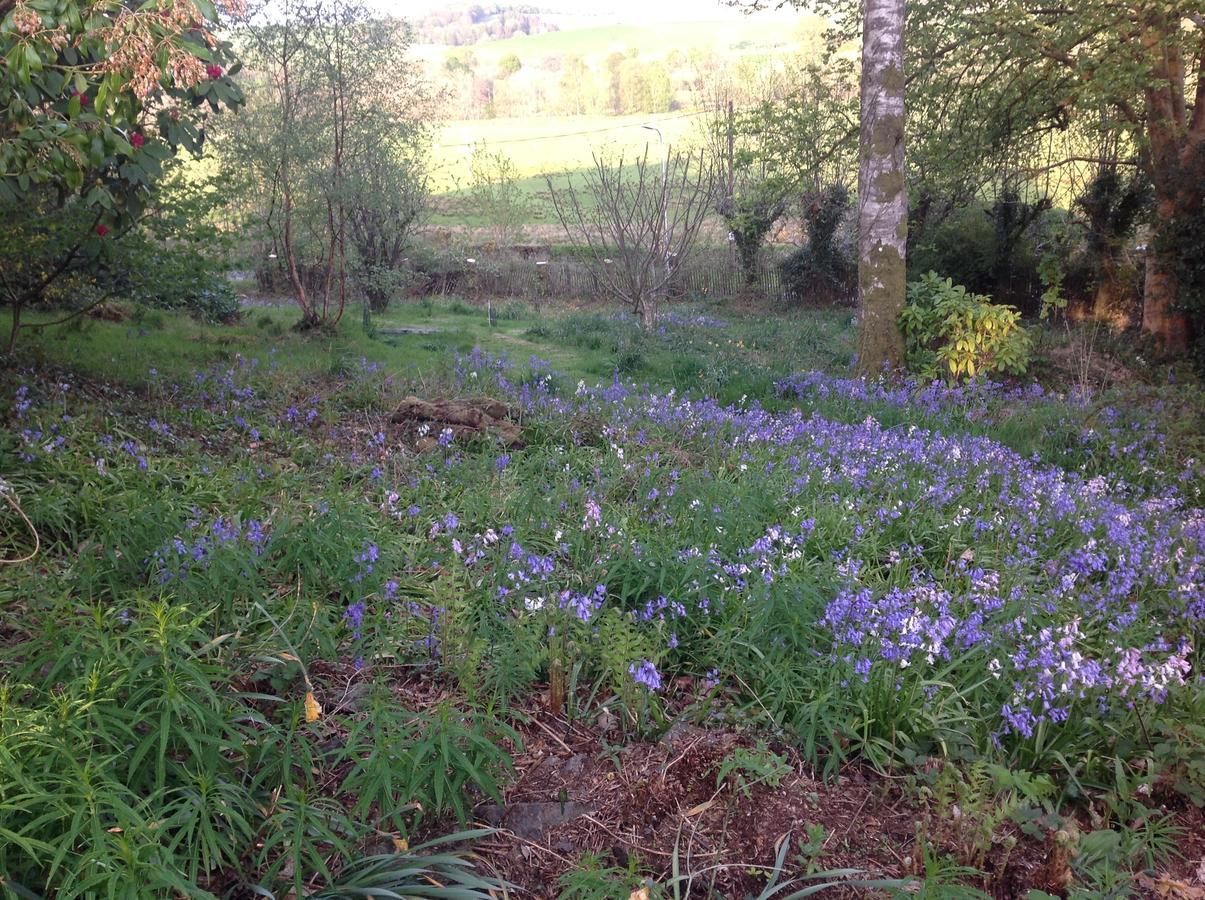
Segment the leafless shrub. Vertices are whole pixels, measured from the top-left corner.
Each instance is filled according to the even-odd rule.
[[[629,162],[622,154],[616,157],[595,155],[593,168],[580,176],[565,175],[561,187],[547,179],[553,207],[570,240],[584,249],[588,264],[606,290],[630,306],[647,331],[656,326],[659,303],[675,271],[691,251],[713,202],[716,170],[703,154],[672,153],[660,167],[647,151]]]

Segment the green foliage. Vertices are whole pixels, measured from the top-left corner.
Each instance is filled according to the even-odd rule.
[[[963,204],[953,198],[921,195],[910,211],[910,227],[907,264],[910,278],[918,278],[928,271],[937,271],[975,293],[986,294],[1029,311],[1040,283],[1040,247],[1049,243],[1052,218],[1044,202],[1024,202],[1013,188],[1006,188],[991,202],[974,201]]]
[[[832,301],[849,297],[853,290],[856,267],[852,250],[840,231],[850,209],[850,197],[847,189],[839,185],[831,185],[805,203],[803,215],[807,234],[807,243],[787,257],[779,266],[787,293],[798,302],[811,299]]]
[[[558,879],[560,900],[608,900],[620,896],[628,896],[640,888],[642,881],[639,870],[638,857],[634,854],[629,854],[627,868],[608,865],[599,856],[587,854],[578,858],[574,868],[562,874]],[[664,896],[654,885],[648,895],[651,899]]]
[[[1150,181],[1140,173],[1124,179],[1114,168],[1102,168],[1075,202],[1075,206],[1085,216],[1086,234],[1089,253],[1100,266],[1107,266],[1119,253],[1122,243],[1133,234],[1141,218],[1149,209],[1152,199]]]
[[[204,115],[241,104],[241,92],[231,77],[239,65],[229,66],[228,46],[212,37],[219,14],[209,1],[197,7],[170,2],[159,9],[130,10],[124,3],[107,0],[90,5],[84,17],[75,5],[37,0],[7,6],[0,21],[0,92],[8,99],[0,109],[0,217],[6,225],[0,237],[0,265],[5,272],[0,299],[14,311],[9,348],[17,342],[23,307],[39,302],[63,278],[90,289],[77,309],[106,298],[105,282],[126,273],[110,244],[140,220],[168,161],[183,149],[198,155],[204,142]]]
[[[1205,808],[1205,724],[1199,710],[1205,705],[1205,698],[1198,697],[1196,702],[1175,706],[1149,724],[1152,745],[1149,751],[1153,758],[1155,770],[1167,773],[1172,788],[1189,800],[1199,808]]]
[[[264,816],[262,841],[256,849],[255,866],[264,885],[286,885],[298,894],[304,893],[306,882],[316,876],[329,883],[334,878],[329,859],[347,859],[353,852],[354,842],[352,824],[337,801],[299,785],[291,785],[272,797]]]
[[[0,763],[0,802],[8,838],[0,852],[0,867],[25,886],[57,885],[86,894],[137,876],[151,884],[181,887],[185,871],[189,877],[235,861],[252,837],[253,803],[235,768],[244,743],[237,720],[246,713],[229,687],[229,670],[219,663],[223,638],[214,639],[204,631],[210,617],[158,600],[141,600],[124,616],[99,607],[89,610],[90,629],[67,634],[68,656],[59,645],[23,660],[12,682],[0,685],[0,730],[4,737]],[[111,856],[115,864],[96,868],[95,859]]]
[[[90,5],[86,18],[73,6],[39,0],[7,6],[0,24],[0,52],[6,63],[0,70],[0,85],[6,98],[0,128],[0,203],[18,205],[45,189],[58,194],[58,203],[81,204],[99,222],[112,226],[138,217],[145,194],[159,176],[161,164],[181,148],[198,153],[203,140],[202,105],[214,110],[239,104],[242,95],[223,65],[229,65],[228,46],[210,38],[218,18],[216,7],[207,2],[192,8],[189,27],[180,27],[177,4],[132,15],[124,4],[108,0]],[[113,53],[114,43],[128,41],[122,53]]]
[[[504,79],[508,78],[517,73],[522,69],[522,64],[518,56],[514,52],[504,56],[499,60],[497,72],[499,78]]]
[[[786,210],[785,187],[778,179],[761,179],[743,183],[735,196],[722,199],[718,205],[718,210],[733,237],[745,284],[755,284],[758,270],[757,266],[761,247],[767,235]]]
[[[730,779],[735,789],[746,796],[750,796],[751,788],[758,784],[765,784],[771,787],[777,787],[785,776],[791,772],[791,767],[785,758],[769,749],[763,741],[752,748],[744,747],[737,747],[721,761],[716,773],[716,787],[720,787]]]
[[[191,176],[182,166],[173,163],[163,183],[154,192],[150,209],[138,228],[131,231],[115,247],[122,256],[119,267],[122,274],[121,294],[146,307],[184,310],[201,319],[212,322],[229,322],[239,314],[239,300],[225,274],[234,240],[231,234],[216,227],[222,208],[230,201],[230,189],[220,178]]]
[[[925,824],[925,842],[935,839],[941,845],[951,847],[953,859],[959,865],[979,870],[984,866],[989,851],[1003,847],[1009,850],[1016,844],[1016,837],[1004,831],[1005,826],[1018,819],[1035,819],[1033,811],[1048,808],[1054,798],[1055,785],[1049,777],[978,760],[966,766],[949,763],[938,764],[936,772],[918,792],[918,796],[930,804],[930,818]]]
[[[620,114],[647,113],[662,113],[670,111],[674,99],[669,74],[663,63],[635,58],[624,59],[618,70],[618,106],[615,111]]]
[[[409,52],[409,28],[357,3],[290,5],[285,16],[243,19],[239,33],[249,64],[264,76],[250,85],[246,112],[226,124],[218,142],[222,170],[240,186],[231,208],[250,226],[251,247],[261,282],[286,284],[308,327],[338,322],[351,295],[361,294],[378,313],[409,280],[403,265],[412,233],[425,211],[428,193],[426,163],[433,96]]]
[[[502,151],[490,150],[486,144],[478,144],[473,149],[471,160],[471,178],[468,188],[468,196],[474,210],[482,216],[490,230],[493,243],[501,248],[513,245],[522,239],[524,224],[527,220],[532,201],[518,184],[518,171],[513,160]]]
[[[488,830],[479,829],[454,833],[402,850],[358,860],[343,869],[330,887],[309,895],[317,900],[342,900],[348,896],[387,897],[422,897],[446,900],[489,900],[505,893],[506,885],[497,879],[484,877],[474,871],[472,857],[445,850],[435,853],[431,851],[453,844],[470,842],[490,834]]]
[[[826,53],[822,63],[811,63],[787,71],[777,90],[756,94],[734,120],[734,138],[744,165],[772,174],[788,183],[794,193],[807,197],[820,195],[828,185],[849,185],[850,174],[857,169],[856,123],[858,112],[857,76],[849,59]]]
[[[1023,374],[1029,364],[1030,340],[1020,322],[1020,313],[1011,307],[992,304],[988,297],[968,293],[965,288],[930,272],[908,286],[907,304],[899,321],[908,345],[908,367],[921,378],[972,378],[980,374],[1000,373]]]
[[[1068,265],[1074,234],[1070,222],[1059,222],[1049,229],[1048,244],[1037,265],[1037,273],[1043,287],[1043,291],[1040,297],[1039,318],[1043,320],[1053,320],[1061,315],[1065,315],[1069,302],[1065,289],[1068,279]]]
[[[420,717],[416,723],[415,736],[407,757],[409,795],[415,798],[425,812],[433,816],[451,811],[462,824],[469,822],[470,807],[466,804],[466,787],[501,803],[498,780],[511,769],[510,757],[505,748],[506,743],[521,749],[519,735],[504,724],[476,711],[462,712],[446,703]]]

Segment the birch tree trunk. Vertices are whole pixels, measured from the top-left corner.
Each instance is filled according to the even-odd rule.
[[[859,192],[859,311],[858,368],[865,375],[875,375],[902,365],[904,346],[898,320],[905,302],[906,278],[905,264],[908,214],[904,162],[904,30],[905,0],[866,0],[863,27]]]

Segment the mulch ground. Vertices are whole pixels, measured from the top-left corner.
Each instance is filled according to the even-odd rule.
[[[767,748],[785,759],[790,769],[776,784],[754,783],[741,786],[720,771],[733,750],[757,746],[755,736],[723,727],[701,728],[679,722],[658,740],[623,739],[609,715],[571,722],[547,709],[546,695],[536,693],[522,709],[522,748],[514,753],[515,772],[499,805],[484,799],[474,808],[479,824],[497,829],[474,847],[487,866],[515,886],[517,896],[542,900],[559,896],[558,877],[579,867],[583,853],[598,857],[604,865],[626,869],[633,856],[656,883],[693,873],[690,897],[742,898],[759,894],[785,840],[791,840],[783,877],[819,870],[856,869],[860,879],[898,879],[924,874],[917,830],[925,832],[932,854],[960,857],[971,823],[936,819],[933,809],[906,789],[903,778],[888,778],[854,766],[825,782],[787,745],[770,741]],[[1008,822],[996,829],[994,845],[977,864],[982,874],[965,882],[998,898],[1021,898],[1033,889],[1065,897],[1070,876],[1067,858],[1052,835],[1036,840]],[[1169,797],[1165,800],[1183,832],[1177,846],[1182,858],[1139,879],[1143,895],[1168,900],[1205,900],[1205,821],[1200,810]],[[441,686],[413,669],[396,688],[411,708],[449,698]],[[825,891],[825,896],[888,896],[888,891],[852,886]],[[823,835],[820,846],[803,857],[800,850],[809,839],[809,830]],[[456,828],[454,821],[429,824],[432,836]]]
[[[690,895],[740,898],[760,892],[785,840],[793,841],[787,855],[787,875],[806,865],[814,870],[857,869],[868,879],[897,878],[917,873],[921,866],[914,856],[918,816],[923,815],[894,782],[853,769],[828,783],[819,780],[789,747],[772,744],[768,748],[786,759],[791,771],[775,783],[739,784],[720,769],[735,749],[755,743],[749,736],[727,730],[677,726],[658,742],[637,741],[614,748],[595,730],[567,723],[546,713],[534,715],[501,812],[491,804],[478,808],[486,822],[502,830],[481,845],[482,853],[505,877],[533,898],[555,898],[557,877],[573,868],[583,852],[596,855],[606,863],[625,869],[632,855],[661,882],[675,872],[697,874]],[[1001,896],[1017,896],[1019,888],[1046,887],[1044,848],[1036,844],[1010,854],[1006,866],[982,886]],[[824,829],[821,847],[802,860],[798,851],[816,825]],[[850,888],[842,892],[851,896],[866,892]]]

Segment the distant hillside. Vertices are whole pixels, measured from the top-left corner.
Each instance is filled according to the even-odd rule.
[[[577,16],[530,6],[478,6],[422,14],[415,22],[416,40],[413,50],[431,81],[442,89],[445,120],[511,119],[520,131],[534,132],[537,121],[549,118],[627,116],[644,118],[694,110],[711,87],[725,80],[738,103],[757,101],[768,79],[821,53],[827,20],[809,12],[771,16],[738,16],[722,21],[701,19],[615,24],[600,16]],[[558,132],[581,130],[557,126]]]
[[[661,23],[651,26],[619,24],[566,28],[549,19],[540,19],[540,27],[527,32],[514,32],[506,38],[483,40],[472,47],[477,59],[491,62],[513,53],[526,65],[532,65],[547,57],[564,56],[599,59],[613,52],[635,51],[646,57],[665,57],[676,51],[706,50],[724,55],[744,55],[752,53],[779,53],[793,49],[822,32],[826,24],[822,17],[801,13],[794,26],[775,19],[751,16],[733,23],[719,23],[712,21],[688,21]],[[429,41],[416,29],[416,43],[450,46],[446,41]],[[424,55],[433,56],[440,52],[440,46],[423,47]]]
[[[488,41],[504,40],[517,36],[529,36],[557,30],[558,26],[544,18],[537,7],[475,4],[428,12],[415,17],[407,17],[413,29],[414,38],[418,43],[454,47],[473,45]]]

